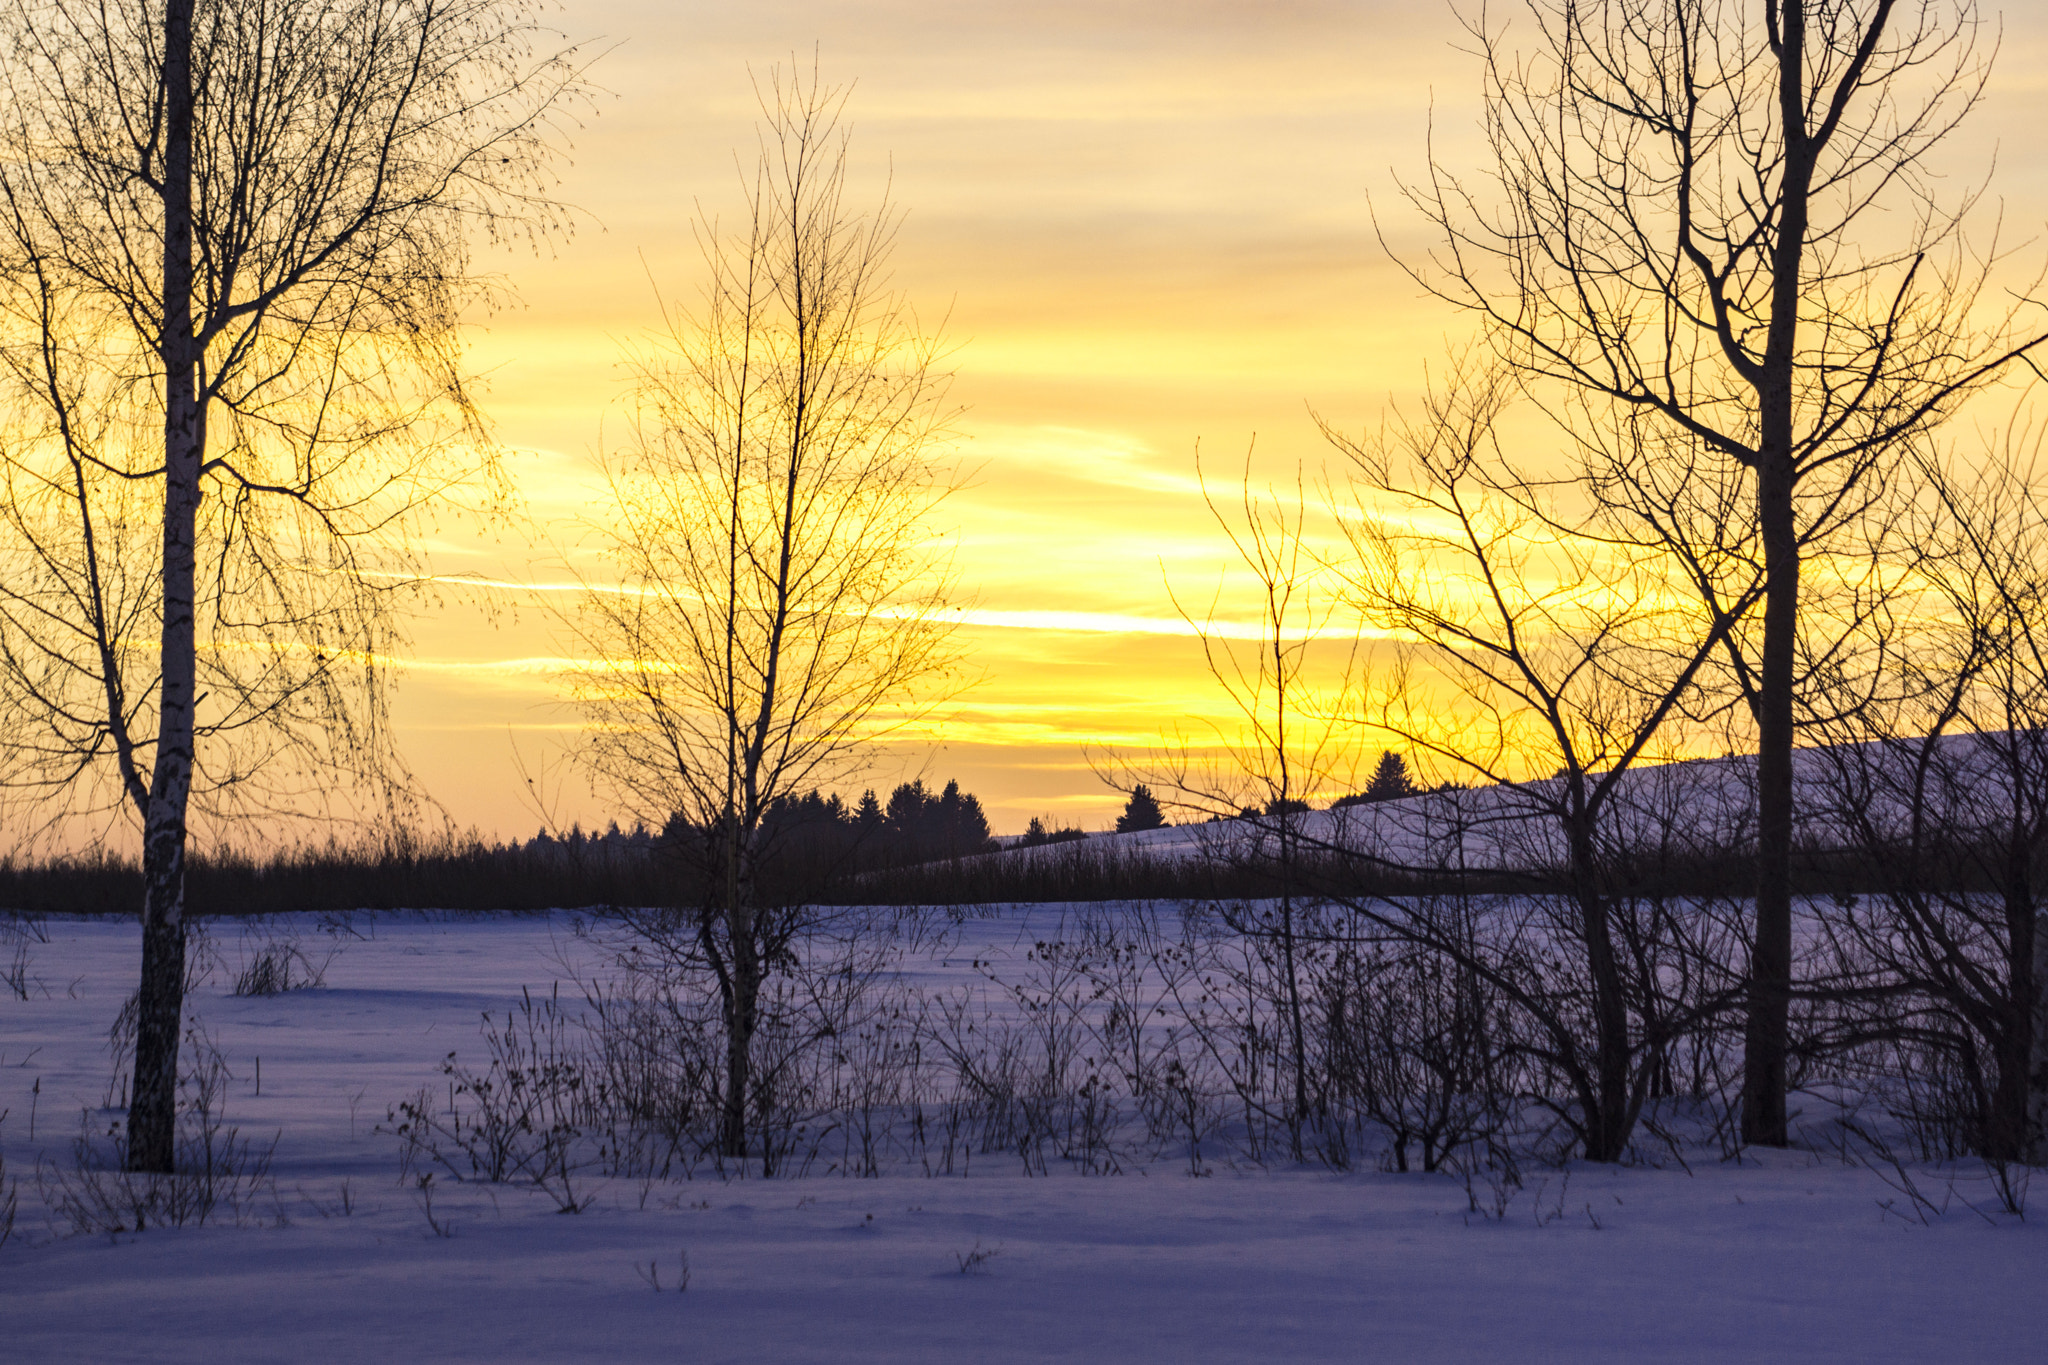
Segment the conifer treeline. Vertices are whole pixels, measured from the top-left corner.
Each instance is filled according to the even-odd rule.
[[[621,829],[615,822],[602,832],[572,828],[505,843],[470,835],[292,846],[253,856],[241,850],[201,854],[186,865],[190,912],[200,916],[387,909],[527,911],[600,905],[692,905],[705,894],[699,874],[669,844],[682,830]],[[774,838],[767,894],[796,900],[831,895],[863,874],[991,852],[997,847],[979,800],[951,780],[937,794],[917,780],[894,788],[885,806],[871,790],[853,804],[816,794],[776,803],[764,819]],[[0,856],[0,912],[132,915],[140,897],[141,871],[135,860],[101,851],[41,861]]]
[[[898,866],[986,853],[998,848],[979,800],[951,780],[935,795],[919,779],[896,786],[884,807],[871,788],[851,807],[837,794],[809,793],[800,798],[780,798],[769,807],[762,820],[765,846],[784,855],[806,849],[809,855],[859,868]]]
[[[523,841],[496,842],[474,835],[296,846],[255,855],[239,851],[200,855],[187,865],[193,912],[202,916],[366,909],[530,910],[612,904],[694,904],[705,890],[670,842],[684,830],[673,822],[669,828],[545,831]],[[1016,873],[1014,867],[984,876],[959,861],[999,850],[981,802],[953,779],[935,792],[920,779],[898,784],[884,800],[870,789],[854,801],[818,792],[774,802],[763,819],[771,853],[764,891],[772,900],[953,897],[997,894]],[[132,860],[97,852],[54,860],[0,859],[0,912],[130,914],[140,894],[140,870]],[[1176,895],[1195,891],[1178,860],[1137,849],[1096,851],[1091,847],[1037,874],[1059,881],[1045,890],[1084,899],[1125,894]],[[1398,755],[1387,755],[1365,792],[1336,803],[1391,799],[1416,792]],[[1152,792],[1134,790],[1115,824],[1119,833],[1158,828],[1168,822]],[[1089,841],[1087,831],[1039,817],[1016,843],[1021,847]]]

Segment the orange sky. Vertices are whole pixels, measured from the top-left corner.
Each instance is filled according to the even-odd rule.
[[[1438,158],[1476,168],[1476,72],[1445,3],[1012,2],[566,0],[561,26],[612,50],[594,71],[613,94],[578,136],[561,191],[588,219],[553,255],[498,259],[523,301],[477,328],[472,355],[490,375],[486,401],[537,526],[560,526],[591,509],[592,453],[622,425],[620,347],[655,322],[652,278],[670,298],[688,298],[697,283],[691,212],[736,204],[735,149],[752,147],[756,105],[747,73],[818,47],[827,79],[853,79],[855,197],[870,198],[893,166],[895,199],[910,212],[896,254],[897,282],[932,316],[951,308],[963,461],[978,475],[948,507],[962,585],[984,621],[963,631],[978,676],[932,739],[888,756],[876,784],[919,770],[978,792],[1000,832],[1043,812],[1100,827],[1121,803],[1089,770],[1084,745],[1139,746],[1169,726],[1198,729],[1224,705],[1174,616],[1161,576],[1206,603],[1227,554],[1195,492],[1193,453],[1230,479],[1255,432],[1260,469],[1277,474],[1328,460],[1307,409],[1356,428],[1421,379],[1421,365],[1463,330],[1458,317],[1421,299],[1375,241],[1368,202],[1387,210],[1397,250],[1425,244],[1393,202],[1393,174],[1421,168],[1433,101]],[[561,650],[545,613],[501,589],[495,618],[457,601],[419,619],[396,714],[405,751],[429,791],[458,823],[505,835],[532,830],[537,818],[520,800],[514,745],[534,763],[575,736],[547,660]],[[1960,178],[1981,174],[1995,149],[2008,238],[2039,235],[2048,216],[2048,15],[2007,12],[2003,51],[1990,95],[1946,161]],[[525,582],[561,579],[518,535],[438,547],[441,569]],[[572,778],[561,791],[561,815],[601,819],[605,809]]]

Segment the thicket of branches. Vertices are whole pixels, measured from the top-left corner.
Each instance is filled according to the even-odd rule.
[[[585,1177],[964,1175],[981,1171],[1105,1175],[1160,1164],[1198,1177],[1229,1166],[1292,1164],[1446,1173],[1465,1182],[1474,1214],[1498,1218],[1528,1185],[1602,1141],[1559,1033],[1594,1036],[1583,978],[1557,938],[1574,932],[1570,896],[1472,895],[1445,890],[1401,896],[1410,930],[1364,933],[1341,901],[1304,902],[1291,964],[1270,934],[1242,932],[1263,907],[1237,898],[1043,907],[1016,952],[990,954],[973,913],[848,908],[821,920],[807,959],[768,982],[745,1094],[750,1144],[736,1155],[724,1140],[726,1034],[715,998],[648,957],[648,939],[599,918],[582,930],[599,957],[580,988],[486,1021],[482,1038],[451,1055],[443,1077],[391,1110],[409,1171],[540,1184],[568,1206]],[[1626,972],[1649,1026],[1628,1133],[1607,1158],[1656,1164],[1739,1155],[1740,1016],[1724,1008],[1743,961],[1742,908],[1734,899],[1640,895],[1616,906],[1618,934],[1652,955]],[[1800,1011],[1802,1139],[1854,1155],[1866,1135],[1935,1161],[1983,1151],[1967,1080],[1954,1073],[1897,1084],[1896,1054],[1874,1045],[1823,1047],[1824,1015]],[[974,954],[978,973],[967,983],[934,988],[925,967]],[[1991,1178],[2023,1208],[2025,1179],[1994,1163]]]
[[[1248,717],[1242,735],[1207,767],[1173,751],[1128,765],[1182,807],[1230,812],[1257,783],[1315,785],[1390,741],[1450,786],[1312,813],[1277,798],[1222,824],[1195,856],[1243,880],[1207,895],[1208,914],[1267,972],[1265,1118],[1300,1157],[1331,1139],[1327,1091],[1341,1081],[1317,1051],[1314,1004],[1330,966],[1389,955],[1410,965],[1452,1034],[1471,1034],[1461,1002],[1477,991],[1510,1053],[1514,1104],[1550,1113],[1552,1148],[1604,1162],[1624,1158],[1663,1099],[1686,1094],[1732,1151],[1755,1137],[1739,1120],[1753,992],[1759,765],[1755,756],[1670,761],[1726,742],[1733,707],[1716,655],[1763,593],[1761,567],[1718,609],[1672,587],[1670,558],[1615,528],[1631,514],[1567,481],[1524,475],[1497,438],[1512,387],[1468,364],[1412,418],[1357,441],[1334,435],[1352,470],[1332,491],[1347,539],[1339,552],[1306,557],[1301,503],[1247,489],[1236,532],[1253,589],[1268,604],[1341,598],[1356,631],[1392,637],[1369,669],[1341,665],[1320,677],[1280,613],[1216,675]],[[1798,831],[1783,870],[1791,893],[1787,1093],[1854,1086],[1905,1124],[1923,1153],[2041,1161],[2046,1087],[2040,1074],[2043,802],[2039,609],[2048,574],[2040,536],[2045,501],[2023,449],[1956,455],[1923,447],[1889,470],[1884,494],[1835,541],[1829,567],[1843,585],[1842,637],[1801,691],[1809,740],[1794,765]]]

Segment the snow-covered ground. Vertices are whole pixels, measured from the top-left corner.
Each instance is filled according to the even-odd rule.
[[[437,1077],[447,1051],[476,1052],[478,1014],[546,990],[586,958],[560,918],[381,918],[330,965],[326,988],[244,1000],[225,993],[238,958],[234,929],[220,932],[225,964],[192,1002],[232,1070],[228,1117],[246,1134],[279,1134],[275,1174],[287,1223],[65,1238],[47,1216],[31,1175],[38,1158],[62,1163],[82,1120],[105,1127],[109,1026],[132,986],[137,934],[130,924],[55,921],[31,953],[31,1000],[0,997],[0,1142],[21,1190],[15,1237],[0,1250],[0,1360],[1238,1360],[2028,1360],[2048,1341],[2044,1218],[1979,1217],[1957,1200],[1928,1226],[1880,1207],[1899,1198],[1869,1171],[1806,1152],[1770,1153],[1744,1164],[1535,1171],[1500,1222],[1470,1213],[1465,1189],[1446,1177],[1213,1167],[1201,1180],[1170,1159],[1100,1178],[977,1160],[970,1176],[598,1182],[596,1203],[573,1217],[530,1188],[450,1185],[433,1200],[439,1236],[398,1174],[397,1142],[377,1129],[390,1105]],[[975,980],[971,964],[1024,951],[1058,912],[1042,908],[978,922],[922,970],[932,982]]]

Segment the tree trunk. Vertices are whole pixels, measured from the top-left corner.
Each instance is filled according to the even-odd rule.
[[[742,1160],[747,1154],[747,1109],[751,1080],[751,1044],[757,1021],[762,968],[752,881],[746,872],[746,834],[739,811],[728,809],[724,821],[722,874],[729,968],[726,1027],[727,1038],[726,1081],[720,1133],[721,1155]]]
[[[1795,514],[1794,391],[1805,241],[1809,230],[1811,185],[1817,151],[1807,124],[1806,0],[1777,0],[1779,41],[1776,46],[1778,112],[1784,144],[1781,214],[1771,256],[1771,319],[1755,383],[1758,398],[1757,507],[1765,561],[1764,639],[1755,717],[1758,727],[1758,826],[1756,919],[1748,988],[1741,1128],[1745,1142],[1780,1147],[1788,1143],[1786,1101],[1791,965],[1790,861],[1793,832],[1794,687],[1801,564]]]
[[[1594,1092],[1584,1128],[1585,1156],[1590,1161],[1611,1162],[1621,1159],[1630,1130],[1630,1048],[1626,1004],[1613,944],[1608,901],[1603,893],[1590,816],[1574,816],[1568,835],[1575,887],[1573,893],[1580,916],[1592,997],[1595,1031]]]
[[[2032,851],[2024,845],[2013,848],[2008,861],[2005,901],[2005,927],[2008,939],[2005,998],[1997,1003],[1995,1031],[1990,1038],[1993,1068],[1992,1086],[1980,1140],[1982,1156],[1999,1161],[2028,1161],[2032,1150],[2030,1106],[2032,1096],[2037,1004],[2035,918],[2024,870]]]
[[[1297,817],[1283,802],[1281,807],[1282,835],[1282,939],[1293,1076],[1293,1094],[1289,1125],[1291,1156],[1298,1163],[1305,1159],[1301,1130],[1309,1114],[1305,1032],[1296,947],[1294,880],[1296,854],[1292,826]]]
[[[2028,1162],[2038,1166],[2048,1166],[2048,915],[2036,917],[2033,923],[2031,962],[2031,1028],[2030,1067],[2027,1102],[2028,1112]]]
[[[721,1123],[720,1149],[723,1156],[742,1160],[747,1155],[747,1104],[751,1078],[751,1043],[757,1020],[761,970],[752,911],[745,906],[732,905],[728,912],[731,991],[727,1031],[726,1085]]]
[[[1588,965],[1593,977],[1597,1057],[1598,1112],[1588,1116],[1585,1156],[1591,1161],[1612,1162],[1622,1159],[1630,1133],[1630,1054],[1627,1015],[1604,902],[1595,899],[1587,914]]]
[[[166,7],[163,76],[165,89],[163,323],[159,346],[165,374],[165,453],[159,720],[156,756],[144,816],[143,852],[145,893],[135,1066],[129,1116],[127,1164],[135,1172],[170,1173],[175,1159],[177,1064],[181,1029],[185,944],[184,874],[187,812],[192,777],[195,691],[195,536],[204,435],[192,317],[192,177],[191,0],[170,0]]]
[[[1783,1146],[1788,1142],[1786,1100],[1791,970],[1791,855],[1794,816],[1793,801],[1794,676],[1800,565],[1792,499],[1793,479],[1788,455],[1767,449],[1758,471],[1758,496],[1766,564],[1764,643],[1757,711],[1759,737],[1757,881],[1754,937],[1748,987],[1742,1118],[1743,1140],[1758,1145]]]

